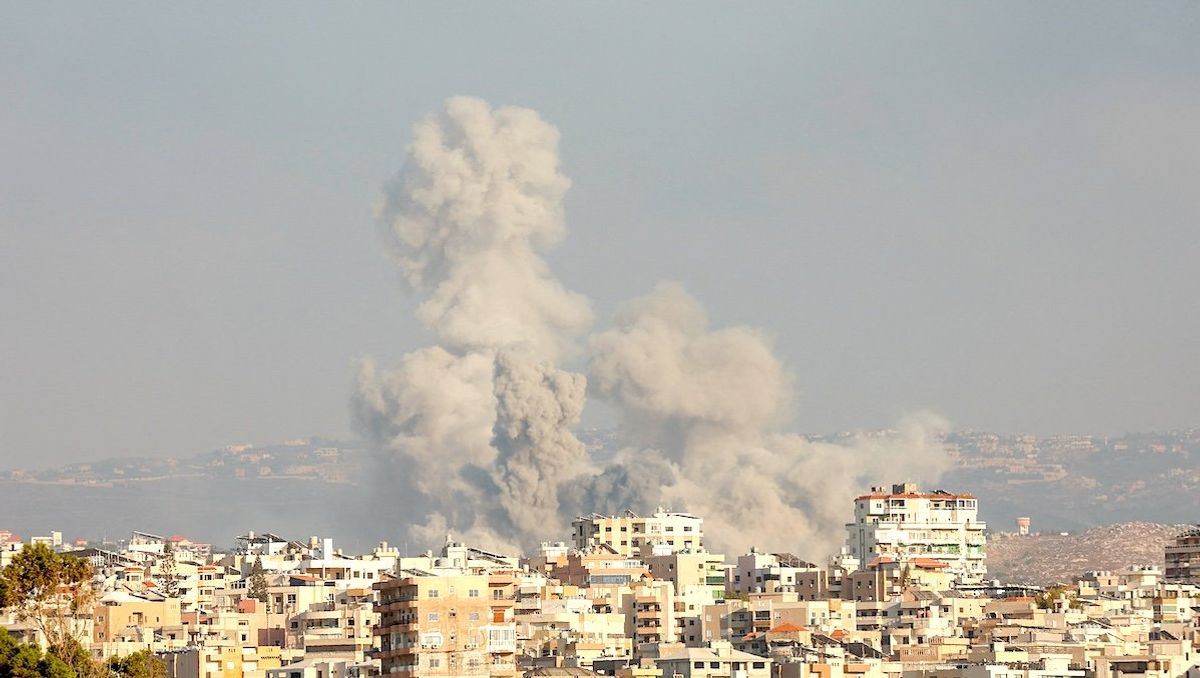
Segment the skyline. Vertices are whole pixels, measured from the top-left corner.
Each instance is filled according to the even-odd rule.
[[[673,16],[667,8],[643,8],[642,23],[576,8],[481,10],[452,49],[410,23],[455,24],[455,10],[367,8],[356,14],[323,15],[312,5],[282,17],[260,9],[235,26],[214,12],[172,13],[150,8],[5,8],[0,75],[20,96],[0,116],[0,133],[15,159],[0,170],[0,306],[6,318],[0,462],[11,468],[27,455],[53,464],[119,455],[183,455],[241,440],[264,442],[303,434],[348,437],[355,359],[372,354],[383,365],[428,342],[380,242],[370,210],[402,159],[412,125],[455,93],[536,109],[561,132],[567,236],[546,258],[563,283],[593,300],[592,334],[606,331],[620,302],[643,294],[658,279],[679,280],[706,306],[713,325],[763,327],[799,390],[793,428],[816,432],[888,426],[899,415],[932,408],[960,428],[1101,433],[1193,427],[1200,394],[1200,320],[1193,314],[1200,203],[1188,186],[1200,175],[1197,12],[1184,7],[1105,7],[1089,19],[1096,31],[1060,31],[1076,18],[1060,8],[999,8],[926,5],[878,20],[852,8],[777,8],[778,15]],[[613,50],[612,33],[564,30],[590,22],[625,28]],[[892,53],[915,34],[928,39],[919,50]],[[664,45],[658,35],[674,20],[679,44]],[[491,22],[528,39],[510,42]]]

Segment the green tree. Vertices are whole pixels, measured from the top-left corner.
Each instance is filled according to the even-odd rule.
[[[4,628],[0,628],[0,676],[16,678],[78,678],[76,672],[67,664],[52,654],[44,654],[37,645],[18,643]]]
[[[79,640],[74,637],[70,637],[63,646],[52,650],[49,654],[55,657],[69,667],[71,674],[79,678],[108,678],[109,674],[102,662],[94,660]]]
[[[177,563],[175,553],[175,548],[172,542],[167,541],[164,548],[163,558],[160,566],[161,592],[170,599],[178,596],[179,582],[180,578],[177,569]]]
[[[167,672],[165,662],[157,657],[148,650],[141,650],[125,657],[111,657],[107,663],[107,668],[113,673],[123,678],[166,678]]]
[[[261,562],[261,556],[253,562],[249,576],[249,591],[248,596],[261,602],[267,602],[269,594],[266,574]]]
[[[1039,609],[1053,609],[1056,600],[1061,599],[1067,599],[1069,608],[1079,609],[1083,606],[1077,599],[1076,594],[1065,586],[1055,586],[1036,596],[1034,601]]]
[[[2,606],[12,608],[20,621],[32,620],[45,637],[52,654],[64,659],[72,648],[72,642],[78,645],[76,619],[92,602],[94,594],[91,584],[92,568],[88,562],[71,556],[60,554],[43,544],[25,545],[0,572],[3,595]]]

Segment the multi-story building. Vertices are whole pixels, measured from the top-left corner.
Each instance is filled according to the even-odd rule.
[[[768,658],[735,650],[728,642],[713,642],[710,647],[687,647],[660,658],[653,660],[664,676],[679,676],[683,678],[726,678],[733,676],[744,678],[768,678],[771,674],[771,663]]]
[[[1183,533],[1177,536],[1174,541],[1165,547],[1165,581],[1173,583],[1187,583],[1200,585],[1200,527]]]
[[[679,594],[701,589],[707,590],[713,600],[722,600],[725,594],[725,573],[726,569],[724,556],[705,552],[677,552],[663,555],[644,555],[641,559],[647,566],[653,578],[671,580]]]
[[[922,492],[912,483],[893,485],[891,493],[878,487],[855,499],[855,522],[847,524],[849,554],[864,564],[882,556],[902,562],[919,558],[945,562],[954,578],[961,583],[977,583],[986,575],[984,523],[978,520],[977,500],[973,495],[953,494],[942,491]]]
[[[277,669],[282,665],[279,648],[229,645],[195,646],[159,653],[158,657],[165,662],[166,675],[172,678],[264,678],[271,669]]]
[[[736,593],[757,593],[783,591],[795,591],[806,586],[815,591],[815,584],[821,581],[822,568],[812,563],[805,561],[790,553],[762,553],[752,548],[750,552],[738,557],[736,566],[730,570],[727,588]],[[805,574],[814,576],[808,579],[803,578]]]
[[[512,588],[515,580],[511,574],[462,574],[433,576],[409,576],[376,583],[374,587],[379,595],[380,622],[376,628],[382,672],[426,676],[515,676],[516,631],[512,616]]]
[[[692,550],[697,551],[703,549],[702,534],[702,519],[689,513],[667,512],[660,507],[652,516],[640,516],[630,511],[621,516],[604,516],[597,514],[579,517],[573,521],[573,543],[578,550],[585,551],[602,548],[627,557],[637,555],[645,544],[667,545],[674,551]]]
[[[339,658],[354,662],[362,662],[374,641],[372,630],[375,620],[373,605],[373,593],[371,589],[350,588],[337,592],[334,600],[310,605],[307,609],[289,618],[288,646],[302,648],[306,656],[318,656],[324,658]]]
[[[154,629],[181,625],[180,602],[178,598],[165,598],[151,599],[139,597],[122,591],[113,591],[101,598],[92,609],[92,648],[100,656],[123,655],[146,647],[149,640],[154,640]]]

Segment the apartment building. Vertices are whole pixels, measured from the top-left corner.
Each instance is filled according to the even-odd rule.
[[[166,663],[166,675],[172,678],[266,678],[267,672],[273,669],[278,669],[282,665],[279,648],[230,645],[191,647],[159,653],[158,657]]]
[[[182,623],[179,598],[168,598],[148,599],[121,591],[113,591],[102,597],[92,609],[92,646],[101,656],[122,655],[148,646],[146,635],[153,641],[153,629],[178,626]]]
[[[654,578],[670,580],[674,583],[676,591],[681,595],[698,590],[707,590],[712,600],[722,600],[725,596],[725,576],[726,568],[724,556],[705,552],[675,552],[665,554],[643,555],[641,559],[646,565]]]
[[[591,553],[574,552],[568,555],[564,564],[555,569],[555,576],[562,584],[583,587],[604,587],[629,585],[650,575],[650,570],[644,562],[636,558],[601,552]]]
[[[637,555],[644,544],[657,544],[669,546],[672,551],[697,550],[703,549],[702,532],[702,519],[692,514],[666,511],[660,508],[653,515],[642,517],[630,511],[620,516],[605,516],[593,514],[576,518],[572,523],[573,533],[572,537],[575,548],[582,551],[602,549],[628,557]]]
[[[764,553],[752,548],[750,552],[738,557],[736,566],[730,570],[728,588],[738,594],[759,593],[790,592],[803,589],[807,592],[816,594],[825,580],[822,568],[813,563],[805,561],[790,553]]]
[[[292,616],[288,621],[288,647],[300,647],[306,655],[324,658],[339,658],[354,662],[363,662],[374,641],[372,630],[376,616],[373,607],[373,591],[368,588],[350,588],[336,592],[334,600],[310,604],[308,608]]]
[[[376,629],[382,672],[426,676],[516,676],[516,632],[512,614],[514,577],[510,574],[462,574],[431,576],[409,576],[376,583],[380,621]]]
[[[1177,536],[1173,542],[1165,546],[1165,581],[1172,583],[1184,583],[1200,585],[1200,527],[1183,533]]]
[[[710,647],[688,647],[663,657],[653,660],[664,676],[678,676],[685,678],[767,678],[771,675],[771,663],[768,658],[735,650],[728,642],[713,642]]]
[[[894,485],[890,493],[878,487],[855,499],[855,521],[846,525],[848,554],[864,564],[880,557],[889,557],[901,562],[915,559],[936,560],[946,563],[948,571],[957,583],[978,583],[986,576],[984,523],[978,520],[977,499],[972,495],[947,493],[943,491],[921,492],[913,482]]]

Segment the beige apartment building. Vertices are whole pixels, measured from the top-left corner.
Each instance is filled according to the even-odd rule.
[[[723,555],[704,552],[677,552],[667,555],[643,555],[641,559],[646,565],[654,578],[670,580],[674,583],[676,591],[681,593],[697,589],[708,589],[713,600],[722,600],[725,595],[725,575],[726,567]]]
[[[650,516],[640,516],[632,512],[619,516],[605,516],[593,514],[576,518],[572,523],[573,533],[572,537],[575,548],[582,551],[589,551],[599,548],[628,557],[639,555],[644,544],[668,545],[672,551],[698,551],[703,548],[702,535],[702,519],[691,514],[665,511],[661,508]]]
[[[279,647],[263,647],[228,645],[226,646],[193,646],[156,655],[166,663],[166,674],[172,678],[266,678],[267,672],[282,666]]]
[[[376,583],[380,621],[377,627],[382,672],[417,676],[516,676],[516,631],[512,615],[514,577],[510,574],[463,575],[411,576]]]
[[[146,647],[154,638],[153,630],[164,627],[178,627],[181,623],[180,601],[177,597],[154,600],[142,598],[123,592],[112,592],[101,599],[92,609],[92,645],[102,656],[123,655]]]

